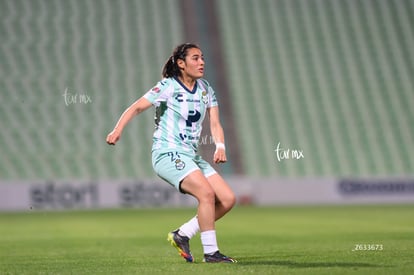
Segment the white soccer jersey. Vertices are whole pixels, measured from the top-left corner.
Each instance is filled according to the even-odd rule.
[[[164,78],[143,96],[148,100],[156,107],[155,122],[155,131],[153,137],[153,150],[158,149],[168,149],[179,148],[188,151],[192,150],[197,151],[198,143],[201,135],[202,125],[206,112],[207,108],[217,106],[218,104],[214,91],[206,80],[202,79],[198,79],[192,91],[188,89],[176,78]]]

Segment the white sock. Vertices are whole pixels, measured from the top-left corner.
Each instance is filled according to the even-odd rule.
[[[216,237],[216,231],[214,230],[211,230],[207,231],[201,232],[201,240],[203,247],[204,254],[212,254],[217,251],[219,250],[218,247]]]
[[[200,230],[197,216],[194,217],[186,223],[181,226],[178,233],[182,236],[185,236],[191,239],[193,236],[197,234]]]

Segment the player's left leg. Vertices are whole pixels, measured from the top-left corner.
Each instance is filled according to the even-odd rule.
[[[215,220],[218,220],[231,210],[236,202],[235,196],[229,185],[225,181],[217,172],[207,177],[207,180],[215,193]],[[210,263],[222,263],[220,262],[229,263],[233,263],[238,261],[230,257],[224,255],[219,252],[221,251],[217,251],[212,254],[205,254],[203,261]]]
[[[215,202],[215,220],[217,220],[224,216],[228,212],[232,209],[236,202],[236,198],[234,193],[230,187],[222,177],[217,173],[207,176],[207,180],[214,191],[216,199]]]
[[[206,178],[209,184],[213,190],[215,194],[215,220],[218,220],[231,210],[234,205],[236,201],[235,195],[229,186],[219,174],[215,173]],[[173,233],[177,236],[183,236],[187,245],[189,241],[200,229],[197,215],[189,221],[184,224],[177,230]],[[238,262],[234,259],[226,256],[222,254],[217,250],[214,254],[205,254],[203,260],[205,262],[225,262],[229,263]]]

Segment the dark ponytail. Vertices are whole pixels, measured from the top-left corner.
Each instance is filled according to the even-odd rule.
[[[170,56],[166,62],[163,68],[162,73],[162,77],[167,78],[172,77],[176,77],[180,75],[180,72],[179,68],[174,59],[174,56]]]
[[[176,77],[181,76],[181,72],[180,69],[177,64],[177,59],[181,59],[185,61],[185,58],[187,54],[188,49],[195,48],[200,49],[198,48],[200,47],[195,44],[187,43],[179,45],[174,49],[174,50],[172,55],[168,58],[162,70],[162,77],[165,78]]]

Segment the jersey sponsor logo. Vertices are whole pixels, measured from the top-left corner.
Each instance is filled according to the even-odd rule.
[[[182,141],[188,140],[191,141],[198,140],[199,138],[198,136],[194,136],[188,135],[181,133],[180,132],[179,136]]]
[[[201,101],[198,99],[186,99],[186,102],[193,102],[198,103]]]
[[[191,127],[193,122],[194,123],[197,122],[201,117],[201,113],[199,111],[195,110],[190,110],[188,114],[188,117],[186,121],[186,125],[187,127]]]
[[[179,102],[183,102],[184,101],[183,97],[185,96],[181,93],[180,93],[176,95],[175,99]]]

